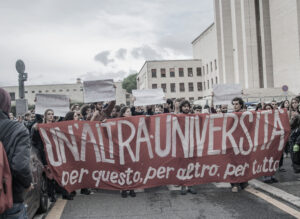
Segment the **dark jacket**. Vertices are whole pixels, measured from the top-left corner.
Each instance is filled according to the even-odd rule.
[[[20,203],[24,201],[25,190],[31,185],[32,179],[32,174],[30,166],[30,153],[31,151],[29,134],[27,128],[22,124],[16,121],[9,120],[8,116],[0,110],[0,139],[3,143],[9,162],[13,180],[13,203]]]

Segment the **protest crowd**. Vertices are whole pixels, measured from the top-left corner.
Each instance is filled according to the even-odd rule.
[[[7,132],[5,136],[0,135],[0,141],[2,141],[9,159],[12,153],[16,154],[11,156],[23,165],[16,165],[14,160],[9,162],[13,178],[13,190],[14,204],[12,209],[17,208],[24,211],[23,201],[21,193],[30,189],[32,180],[29,167],[29,158],[30,148],[33,147],[37,149],[40,155],[43,164],[47,166],[47,161],[43,142],[39,133],[37,124],[42,123],[48,124],[50,123],[74,120],[107,122],[106,121],[113,118],[138,116],[141,115],[151,116],[159,114],[224,114],[230,112],[243,112],[249,110],[242,98],[238,97],[232,99],[231,106],[225,104],[221,105],[216,105],[212,102],[210,106],[195,105],[184,99],[167,99],[166,103],[162,104],[143,106],[125,106],[124,104],[116,105],[116,101],[102,102],[96,102],[88,104],[72,104],[68,113],[63,117],[56,116],[55,111],[50,108],[45,111],[43,115],[36,114],[34,109],[29,111],[21,117],[16,118],[10,110],[10,98],[6,91],[0,88],[0,133]],[[290,122],[291,132],[280,161],[278,171],[287,171],[281,167],[285,159],[291,159],[293,171],[300,174],[300,154],[299,150],[300,140],[300,96],[289,100],[278,102],[275,100],[269,103],[260,102],[256,106],[256,111],[283,109],[287,110]],[[48,195],[51,202],[56,202],[57,193],[61,193],[63,199],[73,200],[76,195],[76,190],[70,193],[56,183],[55,179],[48,179],[47,185]],[[247,182],[231,183],[231,187],[232,192],[236,192],[247,187]],[[181,186],[181,194],[184,195],[188,193],[196,194],[197,190],[192,186]],[[121,190],[121,197],[126,198],[127,196],[136,197],[135,190]],[[269,184],[279,182],[274,176],[264,176],[263,181]],[[79,193],[86,195],[90,195],[93,193],[91,188],[82,188]],[[12,128],[7,131],[7,124],[2,124],[8,119],[13,122]],[[8,209],[4,214],[10,215],[11,209]],[[18,139],[12,140],[16,135]],[[16,147],[12,151],[10,147]]]

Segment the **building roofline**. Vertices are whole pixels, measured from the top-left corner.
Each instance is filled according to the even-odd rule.
[[[178,60],[149,60],[145,61],[143,65],[139,71],[138,74],[139,74],[146,64],[150,62],[161,62],[176,61],[201,61],[201,59],[180,59]]]
[[[200,32],[200,35],[195,38],[191,43],[192,44],[205,34],[209,29],[213,27],[215,23],[214,22],[206,28],[201,34]]]
[[[41,86],[55,86],[59,85],[63,86],[68,85],[82,85],[82,83],[78,84],[79,83],[71,83],[69,84],[44,84],[30,85],[24,85],[25,89],[26,87]],[[0,86],[3,88],[17,87],[20,85],[11,85],[9,86]]]

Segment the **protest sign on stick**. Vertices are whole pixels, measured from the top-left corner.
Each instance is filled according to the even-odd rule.
[[[70,111],[69,107],[70,103],[70,102],[69,98],[65,95],[51,94],[36,94],[36,98],[35,113],[43,115],[44,113],[47,109],[51,109],[54,111],[54,115],[64,117],[68,111]]]
[[[165,96],[162,89],[160,88],[156,89],[150,89],[136,90],[132,90],[132,93],[135,99],[134,104],[134,106],[144,106],[148,105],[161,104],[166,103]]]
[[[88,103],[106,101],[111,101],[116,99],[116,95],[113,81],[112,79],[108,79],[109,80],[84,81],[83,84],[83,89],[84,99],[84,103]]]
[[[82,188],[96,188],[122,190],[152,187],[171,184],[180,185],[191,185],[215,182],[225,182],[238,183],[262,176],[271,176],[276,172],[284,147],[289,136],[290,129],[288,116],[286,110],[277,110],[273,111],[251,112],[236,113],[188,115],[178,114],[163,114],[147,117],[148,116],[127,117],[107,120],[106,122],[70,121],[51,124],[38,124],[39,130],[44,143],[47,160],[51,171],[56,181],[70,192]]]
[[[236,97],[241,97],[242,95],[242,87],[238,84],[215,84],[213,87],[213,92],[214,96],[213,97],[213,101],[214,105],[229,104],[231,104],[232,99]]]

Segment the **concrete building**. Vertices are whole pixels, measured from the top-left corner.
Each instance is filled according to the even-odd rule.
[[[245,1],[235,0],[214,0],[214,6],[215,22],[211,25],[192,42],[194,58],[201,59],[204,68],[208,69],[215,64],[216,68],[209,75],[205,74],[207,79],[217,77],[220,83],[239,83],[251,96],[251,91],[259,88],[268,89],[276,88],[276,94],[278,94],[278,89],[284,85],[288,85],[290,91],[297,95],[300,91],[299,81],[300,59],[300,1],[292,0],[283,1],[277,0],[249,0]],[[204,92],[204,96],[209,94]]]
[[[77,79],[77,82],[73,84],[62,84],[40,85],[25,85],[25,99],[27,99],[29,105],[34,105],[35,95],[39,93],[52,94],[56,94],[67,95],[70,99],[72,104],[73,103],[83,103],[83,85],[80,79]],[[116,87],[116,104],[121,104],[121,103],[125,104],[130,105],[130,94],[127,93],[125,89],[122,88],[122,82],[114,82],[114,83]],[[19,98],[19,91],[18,86],[9,86],[7,87],[3,87],[6,91],[10,93],[12,101],[12,105],[15,105],[15,100]]]
[[[202,67],[201,60],[195,59],[190,60],[166,60],[146,61],[141,69],[138,74],[137,79],[137,89],[150,89],[161,88],[165,91],[166,98],[184,98],[191,101],[197,100],[202,98],[203,94],[202,92],[209,88],[211,82],[205,85],[205,77],[202,71]]]

